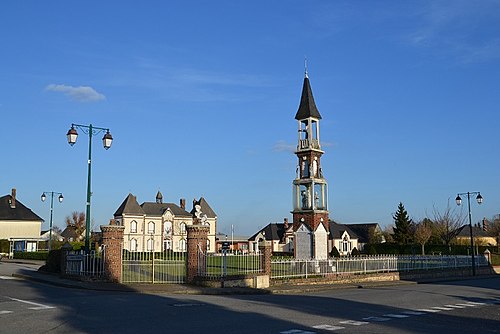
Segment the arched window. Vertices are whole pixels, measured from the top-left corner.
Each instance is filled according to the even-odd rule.
[[[137,240],[135,239],[131,239],[130,242],[130,251],[137,251]]]
[[[185,239],[181,239],[180,241],[179,239],[179,251],[186,251],[186,241]]]
[[[148,239],[147,242],[147,251],[153,251],[154,249],[154,240],[152,239]]]
[[[155,232],[155,223],[151,221],[148,224],[148,234],[154,234]]]
[[[137,233],[137,223],[134,219],[130,224],[130,233]]]
[[[207,251],[211,250],[210,249],[210,239],[207,239]]]
[[[186,235],[186,224],[185,222],[181,222],[180,227],[180,234],[184,235],[185,233]]]

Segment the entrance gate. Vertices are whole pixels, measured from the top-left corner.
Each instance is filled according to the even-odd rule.
[[[171,251],[161,252],[131,252],[123,249],[122,268],[122,283],[185,283],[186,279],[186,252],[175,252]]]

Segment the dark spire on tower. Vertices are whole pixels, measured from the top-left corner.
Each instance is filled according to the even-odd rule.
[[[312,117],[318,119],[322,118],[316,106],[313,96],[312,91],[309,80],[307,70],[307,66],[306,68],[304,80],[301,99],[299,107],[295,117],[296,120],[307,119],[305,118]]]

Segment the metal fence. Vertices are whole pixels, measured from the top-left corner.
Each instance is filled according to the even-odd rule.
[[[200,249],[198,252],[198,261],[199,265],[198,270],[198,275],[205,277],[218,278],[227,276],[246,275],[246,274],[259,273],[263,271],[262,264],[262,254],[253,254],[237,255],[229,253],[203,253]]]
[[[86,254],[83,250],[77,251],[69,251],[66,255],[66,261],[65,274],[69,275],[90,277],[97,278],[104,276],[104,256],[105,248],[101,251],[92,251]]]
[[[305,278],[313,276],[341,275],[342,274],[362,274],[392,272],[404,272],[416,270],[445,269],[451,269],[469,267],[472,265],[470,256],[398,256],[368,256],[339,258],[323,260],[273,259],[271,262],[271,279],[290,278]],[[477,256],[475,262],[476,266],[486,266],[489,264],[486,258],[482,256]]]
[[[124,249],[122,261],[122,283],[185,283],[186,279],[186,252],[130,252]]]

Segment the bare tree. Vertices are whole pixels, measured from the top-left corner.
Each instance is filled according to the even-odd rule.
[[[496,215],[498,216],[493,217],[492,222],[489,223],[486,231],[488,235],[494,238],[495,238],[497,246],[497,253],[500,253],[500,215]]]
[[[459,232],[459,228],[465,224],[465,215],[463,215],[461,211],[459,211],[455,208],[451,209],[449,201],[446,207],[441,213],[434,205],[433,212],[433,228],[435,232],[445,245],[450,246],[451,241],[456,237]]]
[[[86,213],[82,212],[73,211],[70,216],[66,216],[65,220],[67,227],[72,227],[76,230],[75,231],[78,236],[83,236],[84,233],[86,228],[86,223],[85,214]]]
[[[421,245],[421,251],[422,255],[425,255],[425,245],[428,241],[432,235],[432,222],[428,219],[426,218],[420,222],[416,225],[414,237],[416,242]]]

